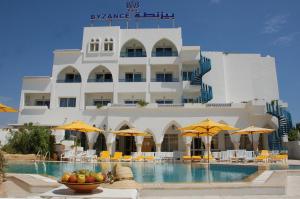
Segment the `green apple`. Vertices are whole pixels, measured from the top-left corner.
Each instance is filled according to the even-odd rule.
[[[97,173],[95,177],[97,182],[102,182],[104,179],[104,175],[103,177],[102,173]]]
[[[78,175],[77,176],[77,182],[80,183],[85,183],[85,179],[86,181],[85,176],[86,175],[80,174]]]

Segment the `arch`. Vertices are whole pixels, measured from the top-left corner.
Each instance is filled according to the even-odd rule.
[[[163,130],[164,134],[163,140],[161,146],[161,151],[171,152],[176,151],[181,151],[184,146],[183,137],[179,136],[179,132],[181,132],[177,129],[182,126],[177,122],[175,121],[170,121]]]
[[[156,57],[173,56],[178,56],[178,50],[176,46],[171,40],[164,38],[162,38],[155,43],[152,48],[152,56]]]
[[[57,82],[60,83],[80,83],[82,78],[80,73],[75,67],[71,66],[68,66],[64,68],[57,74]]]
[[[132,39],[127,40],[123,45],[120,52],[120,57],[145,57],[147,56],[146,49],[143,43],[136,39],[132,38]]]
[[[107,150],[106,139],[105,135],[103,133],[99,133],[99,134],[96,141],[94,145],[94,149],[98,152],[95,154],[99,154],[102,150],[103,151]]]
[[[113,82],[113,77],[111,71],[106,67],[102,65],[98,65],[90,71],[88,78],[88,82]]]
[[[136,152],[137,150],[135,139],[135,137],[131,136],[116,136],[115,143],[116,151],[120,151],[121,152],[125,155],[130,155],[132,151],[133,152]],[[132,126],[129,122],[125,121],[124,121],[118,125],[116,129],[117,130],[121,130],[125,129],[132,128]]]
[[[116,126],[115,130],[118,131],[116,130],[121,130],[122,127],[126,125],[131,128],[133,128],[133,125],[129,122],[125,120],[123,121],[117,126]]]
[[[152,135],[153,136],[143,137],[142,147],[141,151],[144,152],[155,152],[156,150],[155,138],[154,133],[149,129],[147,129],[143,132],[146,132]]]

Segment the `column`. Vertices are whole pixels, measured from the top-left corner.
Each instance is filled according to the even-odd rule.
[[[137,149],[137,153],[140,154],[141,154],[142,150],[143,138],[144,137],[139,136],[135,137],[135,141]]]
[[[206,151],[210,150],[209,151],[209,155],[211,152],[210,148],[211,150],[211,145],[212,137],[210,136],[203,136],[202,138],[201,136],[202,143],[203,141]]]
[[[191,145],[192,144],[188,143],[186,145],[186,155],[189,156],[191,155]]]
[[[156,143],[156,152],[161,152],[161,143]]]
[[[99,133],[97,132],[89,132],[91,133],[86,133],[88,144],[90,150],[92,150],[94,146],[94,145],[96,142],[99,135]]]
[[[147,58],[146,69],[146,83],[147,87],[146,92],[146,97],[145,101],[149,103],[151,102],[150,90],[151,76],[151,70],[150,61],[149,59],[151,58]]]
[[[234,146],[234,150],[239,150],[240,143],[240,139],[241,135],[230,135],[230,138]]]
[[[258,150],[259,140],[259,136],[261,135],[258,134],[254,134],[256,135],[251,136],[253,135],[248,135],[250,142],[251,140],[252,146],[254,149],[252,150],[257,151]],[[253,136],[253,141],[252,139]]]

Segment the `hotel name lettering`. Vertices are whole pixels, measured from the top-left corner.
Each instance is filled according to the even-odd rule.
[[[94,14],[90,16],[90,20],[93,21],[104,21],[123,20],[129,20],[132,18],[137,19],[135,20],[144,19],[150,19],[167,20],[171,20],[175,19],[175,17],[174,13],[159,12],[151,13],[146,12],[140,13],[138,12],[131,15],[130,13],[118,13],[110,14],[112,13],[106,14],[107,13],[98,14]]]

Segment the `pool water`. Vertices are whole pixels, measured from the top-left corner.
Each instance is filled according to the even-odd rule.
[[[198,182],[205,182],[209,181],[214,182],[232,182],[241,181],[258,171],[256,166],[223,165],[217,164],[211,164],[208,169],[207,165],[186,163],[144,163],[136,162],[134,163],[122,163],[122,165],[131,167],[136,181],[140,183],[175,183]],[[84,169],[93,170],[97,172],[103,171],[106,172],[111,170],[116,163],[78,163],[56,162],[40,162],[36,163],[32,162],[24,163],[26,162],[19,163],[13,162],[8,164],[7,172],[14,173],[22,173],[41,174],[53,176],[59,179],[63,172]]]

